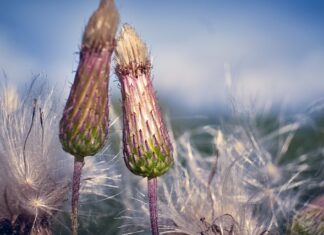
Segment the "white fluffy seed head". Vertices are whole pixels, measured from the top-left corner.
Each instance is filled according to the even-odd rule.
[[[208,126],[187,132],[178,138],[176,142],[177,156],[174,169],[158,180],[159,189],[158,197],[159,211],[159,224],[161,232],[167,234],[198,234],[213,235],[218,228],[224,234],[246,235],[275,234],[283,232],[289,223],[289,219],[294,215],[297,207],[301,202],[301,194],[310,180],[302,177],[303,171],[308,169],[303,156],[296,156],[294,161],[283,165],[278,164],[278,158],[280,159],[290,144],[295,133],[302,124],[296,122],[288,123],[266,135],[258,133],[257,129],[250,126],[248,128],[241,124],[227,126],[223,124],[222,129],[216,129]],[[122,227],[124,232],[149,231],[149,213],[145,188],[141,194],[138,190],[129,193],[124,202],[128,210],[120,217],[125,221]],[[203,136],[205,141],[207,134],[209,141],[204,142],[204,146],[213,146],[213,153],[207,153],[196,147],[196,140]],[[276,149],[268,149],[276,144]],[[308,153],[306,157],[312,157]],[[127,198],[134,198],[128,201]],[[232,229],[232,233],[228,232]]]
[[[58,122],[59,114],[53,96],[53,91],[49,89],[45,91],[44,86],[38,90],[33,82],[25,97],[19,99],[13,88],[1,90],[0,95],[0,107],[0,188],[2,193],[0,199],[0,213],[1,217],[14,221],[16,217],[22,216],[36,221],[40,218],[50,218],[62,205],[67,198],[67,194],[70,176],[69,167],[72,163],[65,155],[61,149],[58,139]]]
[[[264,229],[252,215],[252,209],[248,207],[238,199],[238,195],[242,198],[246,198],[244,190],[239,183],[240,178],[236,173],[236,168],[230,169],[232,161],[223,156],[218,159],[216,155],[207,156],[199,152],[191,143],[191,137],[197,133],[194,132],[190,133],[186,133],[177,140],[178,157],[173,169],[164,176],[159,178],[158,182],[159,188],[158,198],[159,212],[159,223],[161,234],[187,234],[191,235],[198,234],[213,235],[216,231],[223,232],[219,234],[228,234],[231,229],[234,235],[259,235]],[[133,200],[124,201],[128,210],[121,218],[125,220],[124,224],[121,228],[126,232],[137,232],[135,231],[149,232],[149,213],[146,192],[140,193],[138,189],[133,195],[129,195]],[[216,139],[216,135],[225,137],[218,131],[209,128],[215,135],[210,139]],[[215,176],[211,177],[213,170],[216,170]],[[202,133],[206,131],[202,129],[197,132]],[[224,141],[218,139],[217,143]],[[232,197],[233,193],[237,197]]]

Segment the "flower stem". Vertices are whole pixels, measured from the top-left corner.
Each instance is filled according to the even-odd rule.
[[[79,198],[80,182],[82,170],[84,163],[83,159],[78,159],[76,156],[74,163],[73,179],[72,186],[72,206],[71,219],[71,223],[72,235],[77,235],[78,233],[78,202]]]
[[[148,192],[149,202],[150,218],[152,235],[159,235],[158,225],[158,221],[157,202],[157,178],[155,177],[153,178],[148,178]]]

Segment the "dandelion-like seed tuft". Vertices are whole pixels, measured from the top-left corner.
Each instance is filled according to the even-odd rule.
[[[0,201],[1,206],[0,211],[1,220],[7,222],[4,231],[0,230],[1,235],[6,231],[11,231],[15,234],[51,234],[51,224],[53,217],[57,211],[59,211],[63,203],[67,198],[69,172],[68,174],[67,167],[71,162],[64,160],[65,154],[60,150],[57,130],[58,126],[58,110],[56,110],[53,90],[45,88],[45,83],[38,88],[34,79],[25,96],[19,97],[17,92],[13,93],[11,87],[9,91],[5,86],[0,95],[0,100],[7,101],[11,100],[13,102],[1,102],[0,107],[0,182],[0,187],[2,194]],[[45,89],[48,94],[44,95]]]

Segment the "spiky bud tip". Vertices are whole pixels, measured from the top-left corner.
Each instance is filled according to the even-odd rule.
[[[124,159],[127,166],[133,173],[144,177],[153,178],[164,174],[171,166],[173,162],[172,151],[172,147],[167,130],[162,118],[153,87],[151,77],[151,63],[149,59],[149,54],[146,45],[139,37],[132,27],[128,25],[124,25],[120,36],[117,40],[116,51],[116,73],[119,79],[121,86],[123,109],[123,137]]]
[[[115,36],[119,20],[118,14],[113,0],[102,0],[100,6],[91,17],[86,27],[83,37],[79,63],[74,82],[68,99],[64,111],[60,124],[60,139],[64,150],[79,158],[81,161],[83,157],[96,154],[104,145],[108,132],[108,94],[109,72],[111,56],[113,52],[115,43]]]
[[[112,47],[113,45],[119,22],[119,15],[117,10],[115,4],[114,0],[101,0],[99,8],[95,11],[89,20],[84,32],[82,40],[82,47],[86,47],[88,48],[95,49],[107,47]]]

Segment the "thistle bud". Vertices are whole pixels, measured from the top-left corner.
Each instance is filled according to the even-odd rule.
[[[293,221],[291,234],[294,235],[319,235],[324,234],[324,196],[321,196],[310,203],[298,213],[295,217]]]
[[[74,82],[68,99],[64,111],[60,124],[60,139],[64,150],[75,156],[82,158],[86,156],[94,155],[101,149],[105,142],[108,131],[108,94],[109,72],[110,61],[114,48],[115,42],[114,38],[117,30],[119,20],[119,16],[113,0],[102,0],[99,7],[91,17],[85,29],[83,36],[79,63]]]
[[[116,50],[116,73],[120,81],[121,87],[123,110],[123,150],[125,162],[129,170],[136,174],[144,177],[153,178],[162,175],[169,169],[173,162],[172,151],[172,147],[168,133],[162,119],[153,87],[151,77],[151,65],[148,50],[145,44],[139,37],[131,26],[125,24],[117,41]]]

